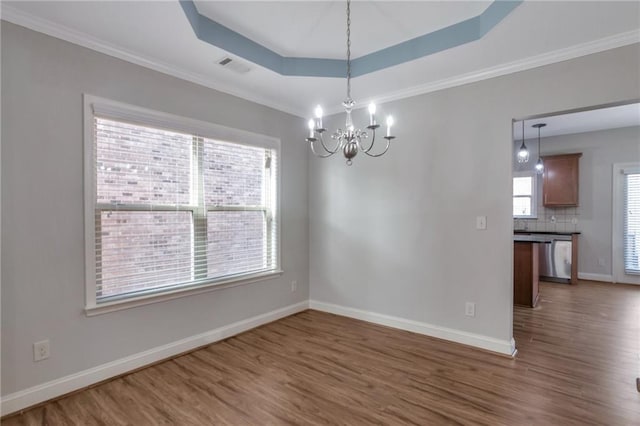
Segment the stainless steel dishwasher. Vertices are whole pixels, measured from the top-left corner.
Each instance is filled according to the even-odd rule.
[[[571,283],[572,253],[572,237],[569,235],[553,235],[553,241],[549,244],[539,244],[539,274],[541,280],[565,283]]]

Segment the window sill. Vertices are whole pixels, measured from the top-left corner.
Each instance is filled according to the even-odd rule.
[[[107,302],[85,307],[85,314],[89,317],[136,307],[199,294],[243,285],[275,278],[283,274],[283,270],[275,270],[222,281],[218,281],[186,288],[177,289],[160,293],[145,295]]]

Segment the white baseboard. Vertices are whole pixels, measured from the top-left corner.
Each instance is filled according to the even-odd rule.
[[[353,318],[373,323],[400,329],[438,338],[476,347],[494,352],[511,356],[515,356],[516,353],[515,342],[513,338],[509,340],[502,340],[482,335],[434,325],[407,319],[327,303],[314,300],[309,300],[309,308],[334,314]]]
[[[597,281],[613,283],[614,279],[612,275],[600,274],[588,273],[578,272],[578,279],[585,280]]]
[[[104,364],[7,395],[0,402],[0,414],[4,416],[34,405],[128,372],[196,348],[222,340],[259,326],[308,309],[308,300],[256,316],[174,342]]]

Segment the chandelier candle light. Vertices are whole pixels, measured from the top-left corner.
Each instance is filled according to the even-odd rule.
[[[360,151],[371,157],[379,157],[386,153],[390,145],[390,141],[396,137],[390,132],[395,120],[389,115],[386,120],[386,136],[382,137],[386,140],[386,145],[383,151],[378,153],[371,152],[375,143],[376,131],[380,126],[376,121],[376,106],[373,102],[368,106],[369,118],[369,125],[365,128],[371,131],[372,136],[370,144],[362,143],[369,136],[366,130],[362,130],[354,126],[351,115],[355,103],[351,97],[351,53],[350,48],[351,44],[350,37],[350,0],[347,0],[347,7],[346,12],[347,20],[347,96],[342,104],[346,113],[345,129],[339,129],[330,137],[336,141],[333,148],[328,147],[323,138],[323,134],[326,130],[323,126],[322,119],[323,111],[320,105],[315,108],[315,119],[308,120],[309,135],[306,139],[314,155],[323,158],[329,157],[342,150],[348,166],[352,164],[352,160]],[[320,142],[321,151],[317,152],[317,142]]]

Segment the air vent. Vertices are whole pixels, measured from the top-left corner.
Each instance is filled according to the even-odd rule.
[[[244,74],[250,71],[251,69],[247,64],[240,61],[236,59],[229,57],[224,57],[217,61],[218,64],[227,69],[236,73],[240,74]]]

